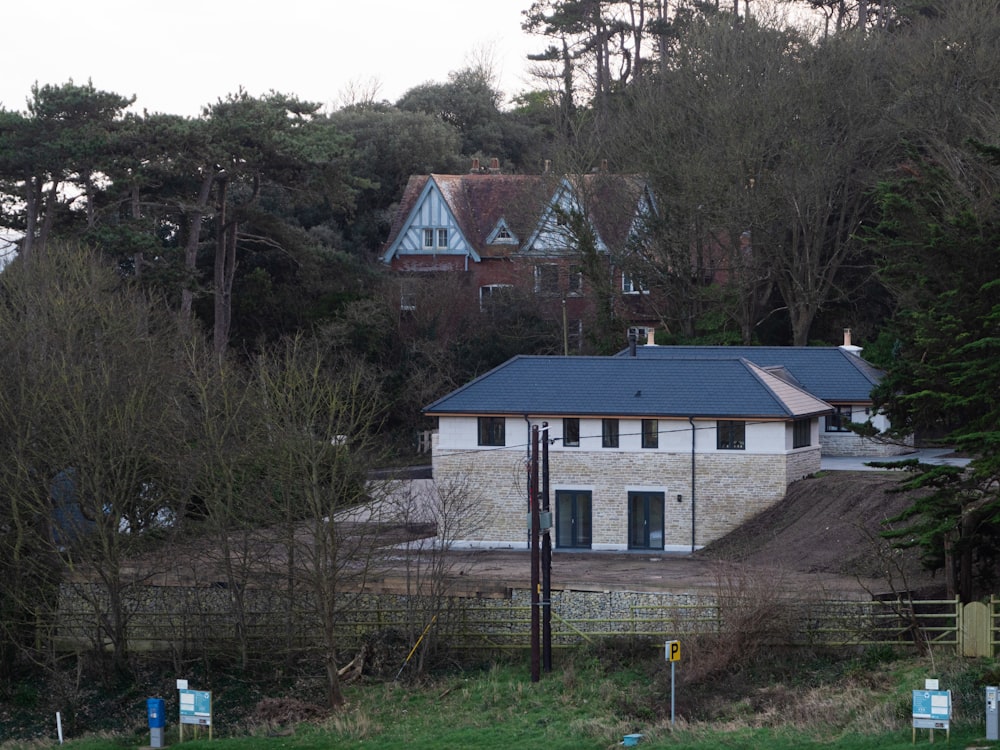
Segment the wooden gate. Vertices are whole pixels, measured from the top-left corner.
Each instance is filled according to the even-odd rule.
[[[961,654],[966,657],[991,657],[993,653],[992,648],[992,623],[991,608],[983,602],[971,602],[963,606],[961,626]]]

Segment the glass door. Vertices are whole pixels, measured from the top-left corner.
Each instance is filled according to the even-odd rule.
[[[664,546],[664,511],[665,495],[661,492],[628,492],[629,536],[628,544],[630,549],[657,549],[662,550]]]
[[[555,491],[556,518],[556,548],[591,548],[592,520],[592,493],[588,491],[559,490]]]

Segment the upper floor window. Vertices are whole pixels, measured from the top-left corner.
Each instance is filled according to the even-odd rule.
[[[619,420],[614,418],[606,418],[602,420],[602,448],[619,448]]]
[[[812,424],[812,419],[796,419],[793,424],[793,448],[799,448],[811,446]]]
[[[566,446],[576,447],[580,445],[580,420],[577,418],[563,418],[563,445]]]
[[[583,275],[582,270],[578,267],[573,267],[569,269],[567,292],[571,295],[578,295],[583,293]]]
[[[505,446],[505,418],[501,417],[478,417],[478,445],[483,446]]]
[[[641,279],[624,271],[622,273],[622,291],[626,294],[649,294]]]
[[[658,448],[658,419],[642,419],[642,448],[647,449],[654,449]]]
[[[428,248],[448,248],[448,230],[445,228],[425,228],[422,233],[423,237],[423,247]]]
[[[558,265],[552,264],[537,264],[534,268],[535,293],[546,294],[558,293],[559,289],[559,269]]]
[[[745,429],[745,422],[733,420],[719,420],[717,423],[717,449],[722,450],[744,450],[746,446]]]
[[[835,405],[833,414],[827,416],[825,422],[825,428],[827,432],[850,432],[849,424],[852,422],[852,409],[850,405]]]

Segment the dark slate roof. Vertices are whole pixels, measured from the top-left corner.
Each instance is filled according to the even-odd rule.
[[[424,408],[428,415],[542,415],[636,417],[772,418],[781,419],[810,416],[831,411],[828,404],[743,359],[583,357],[547,356],[518,356]]]
[[[813,395],[828,402],[871,402],[871,390],[882,380],[884,372],[842,347],[766,347],[744,346],[636,346],[636,357],[640,359],[689,359],[693,357],[709,359],[730,359],[736,357],[744,358],[763,368],[783,368],[796,383]],[[630,356],[627,350],[617,354],[616,358]]]

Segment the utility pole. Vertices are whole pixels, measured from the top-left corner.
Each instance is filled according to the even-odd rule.
[[[531,477],[529,494],[530,510],[531,589],[531,682],[538,682],[540,678],[540,570],[539,529],[540,524],[539,493],[539,430],[536,424],[532,429],[530,473]]]
[[[552,606],[551,601],[551,568],[552,556],[550,494],[549,489],[549,451],[548,426],[547,422],[542,423],[542,509],[545,513],[545,517],[549,521],[543,530],[541,554],[542,578],[542,645],[543,669],[547,673],[552,672],[552,654],[551,631]]]

